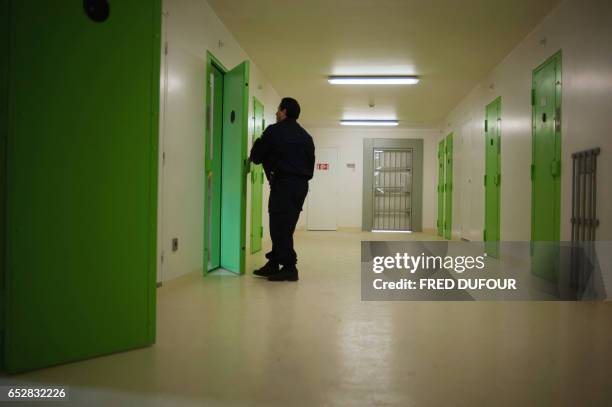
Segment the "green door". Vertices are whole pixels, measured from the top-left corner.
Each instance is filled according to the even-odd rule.
[[[560,190],[561,154],[561,53],[559,52],[533,71],[532,105],[533,117],[532,150],[532,166],[531,170],[532,184],[532,272],[550,281],[556,281],[558,266],[558,253],[555,246],[550,243],[560,241]]]
[[[437,200],[438,217],[437,220],[437,234],[442,237],[444,234],[444,200],[445,170],[445,141],[444,139],[439,142],[438,149],[438,171]]]
[[[218,268],[220,264],[221,230],[221,202],[222,138],[223,106],[223,93],[224,73],[215,65],[211,65],[208,80],[210,102],[208,106],[209,111],[208,115],[206,153],[206,183],[205,220],[205,253],[207,253],[207,263],[204,269],[208,271]]]
[[[261,250],[262,246],[263,227],[262,222],[262,205],[263,191],[264,173],[262,165],[256,165],[252,164],[251,173],[251,239],[250,243],[251,253],[255,253]],[[264,127],[264,106],[254,97],[254,119],[253,142],[262,134]]]
[[[10,9],[10,57],[3,53],[2,60],[8,62],[10,79],[7,143],[7,217],[6,230],[4,368],[11,373],[24,371],[149,345],[155,341],[156,247],[160,31],[161,19],[160,1],[127,0],[112,2],[108,20],[99,6],[91,9],[101,21],[95,22],[84,13],[83,1],[17,1],[2,2],[3,13]]]
[[[453,134],[451,133],[446,137],[445,144],[445,189],[444,226],[444,237],[449,240],[452,239],[452,206],[453,184]]]
[[[484,179],[485,191],[485,228],[484,232],[485,250],[488,255],[494,257],[498,257],[499,250],[500,230],[500,200],[501,178],[501,98],[498,98],[486,107],[485,116],[485,175]]]
[[[221,202],[221,248],[220,265],[227,270],[238,273],[244,273],[245,255],[246,177],[247,136],[248,132],[248,62],[244,62],[225,74],[223,90],[222,151],[222,168],[221,175],[222,179]]]

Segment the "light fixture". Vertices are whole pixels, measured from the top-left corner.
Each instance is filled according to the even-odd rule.
[[[379,230],[373,229],[372,232],[375,233],[406,233],[410,234],[414,232],[406,230]]]
[[[330,76],[327,81],[331,84],[358,85],[413,85],[419,83],[419,78],[415,76]]]
[[[398,120],[341,120],[340,123],[341,125],[350,126],[398,126]]]

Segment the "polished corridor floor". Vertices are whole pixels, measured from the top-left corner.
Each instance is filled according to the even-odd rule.
[[[216,272],[204,279],[196,272],[166,283],[158,292],[158,337],[156,346],[0,379],[3,383],[57,384],[71,386],[71,402],[67,405],[194,406],[300,406],[612,406],[612,303],[462,302],[361,302],[360,297],[360,240],[429,239],[424,235],[371,234],[352,231],[326,232],[299,232],[296,237],[301,281],[297,283],[271,283],[248,274],[241,277]],[[249,259],[249,270],[262,263],[263,252]]]

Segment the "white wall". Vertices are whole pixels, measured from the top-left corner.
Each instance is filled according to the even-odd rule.
[[[570,240],[572,152],[601,146],[601,154],[598,161],[598,213],[601,224],[597,233],[598,240],[612,240],[612,53],[609,46],[612,35],[612,2],[604,0],[568,0],[558,6],[488,75],[464,98],[448,116],[442,125],[438,139],[451,132],[455,134],[455,151],[464,147],[459,158],[455,160],[455,187],[453,223],[454,234],[476,240],[482,239],[484,212],[484,107],[498,96],[502,96],[501,159],[502,176],[501,203],[501,240],[529,240],[531,228],[531,186],[530,175],[531,153],[531,108],[530,99],[532,70],[560,49],[562,50],[562,123],[561,240]]]
[[[393,129],[361,128],[339,128],[305,128],[314,139],[316,155],[316,148],[327,147],[338,147],[339,155],[339,178],[338,182],[340,186],[338,206],[338,227],[361,228],[362,218],[363,155],[363,139],[368,138],[408,138],[424,140],[423,203],[423,230],[432,230],[435,224],[434,197],[437,165],[435,159],[436,140],[438,136],[438,129],[405,129],[397,128]],[[303,211],[300,221],[300,225],[304,226],[307,213]],[[355,170],[347,168],[346,163],[355,163]]]
[[[165,165],[160,168],[160,220],[158,224],[159,252],[164,252],[163,280],[174,278],[189,272],[202,270],[203,253],[204,155],[206,51],[210,51],[229,69],[249,58],[204,0],[165,0],[163,4],[164,16],[164,36],[168,43],[168,55],[162,59],[162,113],[160,133],[160,151],[165,151]],[[249,118],[253,115],[252,96],[256,97],[264,104],[266,123],[273,123],[279,96],[251,61],[250,72],[250,111]],[[170,240],[175,237],[179,237],[179,250],[172,253]],[[246,213],[250,215],[250,187],[247,192],[248,200]],[[247,245],[249,244],[250,220],[247,215]],[[249,146],[254,122],[249,119]]]

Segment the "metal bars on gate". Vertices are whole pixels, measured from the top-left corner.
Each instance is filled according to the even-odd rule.
[[[570,286],[574,291],[576,298],[582,298],[585,292],[592,290],[594,282],[593,278],[595,250],[594,243],[596,239],[596,229],[600,223],[597,217],[597,157],[600,153],[600,147],[571,154],[573,161],[572,172],[572,204],[571,233]]]
[[[573,161],[572,180],[572,207],[571,230],[571,238],[572,242],[585,241],[594,241],[596,236],[596,229],[599,224],[597,217],[597,207],[596,203],[597,195],[597,180],[596,176],[597,168],[597,157],[600,152],[600,148],[596,148],[579,152],[572,154]]]
[[[396,231],[403,232],[412,230],[412,169],[413,153],[412,149],[379,149],[374,149],[373,203],[372,231]]]

